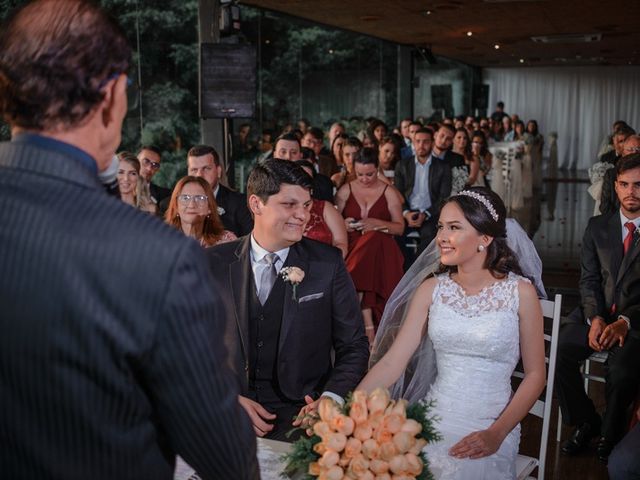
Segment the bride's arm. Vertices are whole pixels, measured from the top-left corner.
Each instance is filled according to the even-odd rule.
[[[431,304],[432,296],[437,280],[434,276],[423,282],[416,290],[409,306],[405,320],[397,336],[389,350],[367,374],[356,389],[369,392],[378,387],[388,387],[394,383],[404,371],[411,357],[419,345],[423,334],[426,330],[428,311]]]
[[[508,433],[526,416],[529,410],[538,398],[545,386],[546,376],[543,328],[543,317],[535,289],[530,283],[520,282],[519,287],[519,295],[520,299],[519,310],[520,349],[524,370],[524,378],[511,400],[503,412],[487,430],[470,434],[451,448],[450,454],[460,458],[468,457],[473,458],[479,458],[495,453]]]

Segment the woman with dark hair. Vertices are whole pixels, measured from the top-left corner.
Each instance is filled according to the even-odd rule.
[[[225,230],[218,213],[218,209],[212,189],[208,182],[201,177],[185,176],[179,180],[174,188],[168,208],[165,214],[165,222],[200,242],[203,247],[211,247],[217,244],[229,242],[237,238],[232,232]]]
[[[493,155],[489,152],[485,135],[482,131],[475,131],[472,137],[471,146],[471,153],[474,162],[477,162],[478,166],[478,174],[476,180],[470,186],[489,186],[488,176],[491,170]]]
[[[341,171],[331,176],[331,180],[336,188],[339,189],[346,183],[355,179],[355,175],[353,167],[355,157],[363,147],[363,145],[357,137],[349,137],[342,146],[342,156],[343,164],[341,168]]]
[[[313,198],[310,213],[310,218],[303,233],[303,236],[331,245],[341,250],[343,258],[346,257],[348,250],[347,231],[342,218],[333,204],[327,201]],[[294,162],[301,166],[308,175],[314,178],[316,173],[313,164],[308,160],[299,160]]]
[[[479,171],[480,163],[478,159],[472,155],[471,144],[467,131],[464,127],[456,130],[453,140],[453,146],[452,150],[462,156],[463,156],[465,164],[463,167],[453,167],[451,176],[455,177],[454,169],[464,169],[463,172],[458,173],[459,180],[452,179],[452,195],[459,193],[464,187],[472,185],[477,181]]]
[[[521,120],[517,120],[514,124],[514,140],[517,141],[524,140],[525,126],[523,121]]]
[[[532,185],[534,190],[540,190],[542,186],[542,152],[544,144],[544,137],[539,133],[537,121],[535,120],[529,120],[526,127],[526,134],[524,138],[525,144],[531,157],[532,173]]]
[[[393,184],[393,180],[395,172],[394,170],[396,162],[399,158],[399,151],[398,146],[391,136],[386,136],[381,141],[377,149],[379,165],[379,179],[388,184]]]
[[[424,447],[434,477],[461,480],[515,479],[521,422],[544,388],[546,378],[542,312],[535,288],[523,274],[518,259],[507,242],[506,208],[498,195],[485,188],[470,188],[447,200],[441,211],[435,242],[440,255],[433,267],[430,261],[419,271],[411,269],[398,287],[403,302],[397,303],[396,293],[391,298],[372,353],[372,368],[357,388],[371,391],[378,387],[392,387],[392,396],[403,396],[411,402],[421,400],[434,403],[432,413],[440,418],[437,428],[443,440]],[[514,394],[511,389],[510,375],[521,358],[525,376]],[[534,245],[529,241],[529,248],[535,253]],[[521,237],[528,238],[520,227]]]
[[[378,146],[382,140],[388,133],[388,127],[383,121],[378,119],[374,119],[370,124],[366,131],[368,137]]]
[[[382,314],[387,299],[402,276],[403,256],[393,236],[401,236],[404,230],[404,220],[402,214],[402,197],[396,189],[380,180],[378,176],[378,161],[377,152],[373,149],[364,148],[355,158],[354,169],[357,178],[342,186],[336,196],[336,203],[346,225],[349,243],[349,252],[345,261],[360,297],[366,333],[371,343],[375,335],[375,328]]]
[[[331,155],[335,161],[338,167],[342,168],[344,164],[342,150],[346,142],[350,138],[344,133],[338,133],[334,138],[331,145]]]
[[[117,179],[121,200],[143,211],[150,213],[155,214],[157,210],[157,206],[153,201],[140,175],[140,170],[141,166],[139,160],[134,154],[125,151],[116,155],[119,161],[117,173]]]

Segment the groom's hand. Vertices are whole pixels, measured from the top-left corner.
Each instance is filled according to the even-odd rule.
[[[272,430],[274,428],[272,424],[265,422],[265,420],[272,420],[276,418],[275,414],[269,412],[262,406],[258,403],[248,398],[239,395],[238,398],[240,404],[245,410],[249,416],[253,425],[254,430],[257,436],[262,437]]]
[[[320,399],[314,401],[312,397],[306,394],[305,399],[306,405],[303,407],[301,409],[295,420],[293,421],[292,425],[296,427],[301,426],[299,427],[310,429],[313,425],[314,421],[313,420],[316,415],[318,404]]]
[[[494,430],[486,429],[488,430],[477,431],[468,435],[451,447],[449,454],[457,458],[468,458],[475,459],[484,457],[494,454],[499,448],[503,440]]]

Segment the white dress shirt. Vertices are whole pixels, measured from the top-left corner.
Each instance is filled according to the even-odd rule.
[[[631,222],[635,225],[636,229],[640,228],[640,217],[639,217],[635,219],[629,219],[627,218],[623,215],[621,210],[619,211],[621,224],[622,240],[623,242],[629,232],[625,225],[627,222]]]
[[[411,210],[416,210],[422,212],[426,212],[431,205],[431,200],[429,186],[429,172],[432,159],[432,155],[429,155],[427,161],[423,164],[418,161],[417,157],[414,157],[415,167],[414,186],[411,194],[409,197],[409,205]]]

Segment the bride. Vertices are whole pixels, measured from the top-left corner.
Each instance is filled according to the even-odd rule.
[[[545,369],[542,313],[534,286],[524,277],[518,261],[507,243],[506,211],[501,199],[487,188],[468,188],[449,199],[442,209],[435,241],[440,252],[440,268],[435,276],[428,275],[433,269],[428,266],[438,255],[427,250],[405,277],[392,296],[385,312],[372,355],[373,366],[357,388],[371,391],[377,387],[390,387],[394,397],[435,402],[433,411],[441,420],[436,426],[444,440],[424,447],[436,480],[516,479],[515,465],[520,433],[519,423],[539,396],[545,384]],[[511,390],[510,377],[520,357],[523,363],[525,376],[514,395]],[[518,226],[518,243],[531,247],[526,261],[540,267],[539,260],[531,242]]]

